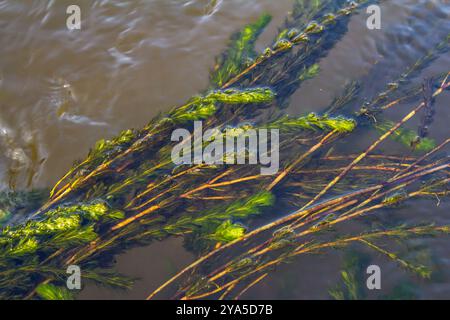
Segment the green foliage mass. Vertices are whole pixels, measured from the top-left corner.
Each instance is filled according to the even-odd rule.
[[[299,78],[301,82],[302,81],[305,81],[314,78],[320,72],[320,68],[319,64],[314,64],[308,68],[305,68],[302,73],[301,73]]]
[[[275,198],[273,194],[267,191],[263,191],[245,200],[237,201],[229,206],[223,213],[217,211],[216,217],[222,217],[222,219],[231,218],[238,219],[242,219],[250,217],[250,216],[259,214],[263,208],[272,206],[274,204]]]
[[[64,207],[59,207],[53,210],[47,212],[42,220],[28,220],[25,224],[14,226],[8,226],[3,229],[0,234],[0,256],[14,258],[35,252],[41,249],[45,249],[44,243],[54,246],[66,246],[87,243],[95,239],[97,235],[94,231],[93,223],[102,218],[108,220],[120,219],[124,217],[123,213],[118,211],[109,209],[107,205],[103,203],[95,203]]]
[[[10,212],[8,212],[2,209],[0,209],[0,226],[7,221],[8,221],[11,215]]]
[[[218,59],[216,68],[212,74],[211,79],[213,83],[220,87],[223,85],[234,76],[240,73],[246,66],[247,61],[253,59],[255,55],[254,50],[254,45],[258,37],[271,20],[271,16],[267,14],[264,14],[254,23],[246,25],[243,29],[232,37],[231,43],[227,51]]]
[[[227,243],[243,237],[246,231],[245,227],[239,224],[233,223],[231,220],[227,220],[218,227],[213,234],[209,235],[207,238],[214,241]]]
[[[36,291],[39,297],[44,300],[73,300],[74,298],[73,296],[68,289],[62,287],[58,287],[54,285],[50,284],[40,284],[36,289]]]
[[[390,206],[397,206],[406,199],[407,199],[408,195],[405,190],[401,190],[397,192],[396,192],[385,197],[382,202],[387,205]]]
[[[275,93],[269,88],[252,88],[245,90],[232,89],[220,90],[214,91],[208,94],[205,99],[206,101],[217,102],[227,104],[247,104],[268,103],[272,101],[275,97]]]
[[[202,229],[207,232],[210,232],[214,230],[224,221],[231,219],[246,219],[252,216],[259,214],[263,208],[272,206],[274,202],[274,196],[270,193],[265,191],[257,194],[247,199],[237,201],[226,207],[218,207],[208,212],[193,216],[185,216],[180,218],[164,227],[163,231],[170,234],[177,234],[188,231],[192,231],[196,229]]]
[[[50,218],[43,221],[28,221],[25,225],[20,228],[14,228],[6,227],[2,232],[2,237],[7,237],[11,239],[19,239],[25,237],[45,235],[49,235],[55,233],[69,230],[78,228],[81,223],[81,217],[73,215],[65,217],[63,216],[58,216],[54,218]]]
[[[389,137],[395,141],[413,149],[418,152],[427,152],[431,150],[436,147],[436,143],[433,139],[429,138],[424,138],[418,139],[418,135],[415,131],[405,128],[399,128]],[[385,133],[391,129],[396,123],[389,121],[383,121],[375,125],[376,129],[382,133]]]
[[[356,121],[352,119],[346,118],[342,116],[332,117],[326,114],[324,115],[318,115],[314,113],[311,113],[306,116],[302,116],[297,118],[292,118],[288,116],[284,116],[276,121],[269,124],[268,127],[271,128],[278,128],[282,131],[309,130],[318,130],[331,131],[335,130],[341,133],[350,133],[355,129],[356,125]]]
[[[128,145],[135,139],[135,133],[131,130],[126,130],[121,132],[118,136],[111,140],[102,139],[97,142],[94,147],[91,151],[89,156],[92,158],[98,157],[103,158],[105,154],[107,154],[116,150],[121,147]]]
[[[69,216],[75,214],[79,214],[86,218],[90,220],[97,221],[101,218],[120,219],[124,217],[123,212],[115,210],[111,210],[104,202],[100,202],[98,203],[88,204],[84,204],[72,206],[62,206],[50,211],[45,214],[48,216],[60,216],[58,215]]]
[[[293,15],[296,16],[304,15],[307,13],[314,12],[320,8],[323,4],[324,1],[320,0],[294,0],[293,8]],[[308,19],[313,18],[310,16],[306,18]]]
[[[241,179],[234,189],[212,186],[208,190],[199,188],[206,196],[183,197],[187,188],[201,186],[222,171],[212,167],[196,167],[191,171],[184,167],[174,169],[169,159],[171,147],[165,133],[175,125],[197,120],[208,120],[209,124],[219,126],[235,126],[235,122],[255,121],[255,124],[227,129],[236,136],[243,135],[248,128],[275,128],[312,141],[318,136],[306,131],[335,131],[347,134],[355,129],[357,121],[341,116],[320,115],[313,113],[297,118],[283,117],[266,125],[263,112],[241,112],[250,104],[271,104],[272,110],[267,110],[267,117],[279,113],[274,109],[295,92],[301,82],[316,76],[320,70],[318,62],[347,29],[332,27],[346,24],[344,16],[350,14],[356,5],[367,1],[351,2],[348,7],[338,11],[347,1],[295,0],[296,8],[271,46],[255,59],[254,43],[271,18],[265,14],[235,35],[229,48],[219,59],[211,77],[211,90],[193,98],[185,105],[174,110],[165,117],[152,120],[142,131],[126,130],[113,140],[100,140],[92,150],[88,158],[64,177],[66,188],[57,185],[58,194],[31,218],[0,230],[0,298],[24,297],[34,290],[41,299],[59,300],[73,298],[63,285],[61,267],[69,256],[83,264],[83,277],[100,283],[129,288],[131,283],[114,274],[103,274],[98,270],[116,254],[135,245],[173,235],[182,235],[195,241],[194,251],[209,249],[217,242],[227,243],[245,237],[246,228],[240,224],[274,206],[274,195],[267,191],[259,192],[269,181],[262,177],[253,181]],[[245,281],[245,272],[255,270],[259,263],[268,262],[278,255],[281,261],[294,257],[296,248],[313,248],[319,238],[299,244],[294,224],[272,232],[273,236],[255,256],[244,254],[228,264],[237,274],[228,274],[227,279],[237,275]],[[357,299],[364,296],[359,285],[364,282],[359,279],[361,262],[351,258],[340,274],[342,285],[329,293],[337,299]],[[285,204],[301,207],[311,195],[302,186],[321,187],[320,173],[314,182],[301,181],[302,187],[296,190],[300,177],[291,171],[281,183],[288,188],[276,188]],[[307,217],[305,231],[318,232],[337,219],[339,212],[315,219],[314,213]],[[406,268],[426,278],[431,274],[423,265],[416,266],[366,241],[371,246]],[[411,233],[424,235],[427,230],[421,229],[407,231],[400,228],[371,235],[374,240],[382,236],[405,237]],[[106,199],[118,206],[124,205],[128,212],[126,220],[114,224],[116,228],[110,228],[110,220],[125,219],[124,212],[113,210],[104,202],[90,203],[91,199],[104,199],[107,190]],[[17,205],[3,205],[0,193],[0,224],[7,224]],[[406,198],[409,194],[389,194],[380,204],[395,206]],[[416,141],[415,134],[410,132],[407,140],[399,129],[398,137],[419,150],[427,140]],[[249,169],[224,172],[223,178],[235,179],[255,173]],[[351,89],[342,99],[333,103],[335,107],[344,106],[354,95]],[[217,111],[229,106],[235,116],[232,123],[225,113]],[[158,208],[156,213],[141,209],[151,203]],[[343,246],[348,242],[335,239],[330,245]],[[366,181],[351,181],[357,187],[366,187]],[[371,239],[370,234],[358,234],[361,240]],[[346,191],[346,181],[341,181],[340,190]],[[131,200],[130,204],[142,203],[140,207],[125,206]],[[111,160],[107,166],[98,165],[106,160]],[[448,227],[439,230],[448,233]]]
[[[240,238],[245,234],[246,228],[240,224],[232,221],[238,220],[245,221],[251,217],[259,215],[264,208],[268,208],[273,206],[275,198],[271,192],[264,191],[256,194],[246,199],[236,201],[228,206],[219,206],[216,208],[192,218],[188,217],[181,218],[175,223],[164,230],[167,232],[176,233],[183,229],[186,232],[193,232],[187,240],[188,246],[191,250],[198,252],[210,248],[217,242],[227,243]]]
[[[217,109],[214,103],[209,102],[205,102],[199,99],[199,101],[193,104],[188,108],[184,110],[178,109],[170,115],[170,119],[178,123],[183,123],[191,121],[205,120],[212,116],[216,113]]]
[[[340,273],[341,277],[341,283],[330,290],[329,293],[335,300],[357,300],[362,299],[366,296],[363,288],[365,272],[363,266],[368,264],[369,258],[368,256],[362,253],[350,250],[346,254],[344,258],[343,267]]]
[[[268,103],[274,100],[275,94],[270,88],[251,88],[250,89],[240,90],[236,89],[216,90],[210,92],[204,96],[194,97],[190,103],[170,113],[168,120],[169,119],[177,123],[183,123],[191,121],[205,120],[212,116],[216,113],[218,104],[237,105],[255,104]]]

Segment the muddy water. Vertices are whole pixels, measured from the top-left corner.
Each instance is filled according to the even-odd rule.
[[[139,128],[160,112],[166,111],[207,87],[209,72],[214,63],[214,57],[223,51],[231,34],[264,12],[272,14],[274,19],[258,42],[257,49],[261,50],[269,43],[291,8],[292,0],[186,0],[84,1],[70,0],[46,1],[0,0],[0,189],[48,188],[69,169],[74,161],[84,157],[89,149],[98,139],[111,137],[126,128]],[[446,0],[394,0],[382,2],[382,29],[373,31],[366,29],[366,14],[352,17],[347,34],[320,64],[321,71],[318,77],[303,84],[293,97],[286,112],[293,115],[321,109],[328,105],[348,81],[362,79],[364,94],[369,99],[406,66],[425,53],[450,31],[450,3]],[[145,248],[134,249],[117,259],[117,270],[127,275],[140,278],[131,292],[114,291],[89,285],[81,294],[80,298],[142,298],[165,279],[194,258],[182,248],[181,240],[173,239]],[[246,298],[329,298],[327,292],[338,280],[343,254],[335,252],[325,256],[300,258],[294,263],[282,267],[266,281],[248,292]],[[387,294],[398,284],[410,281],[417,298],[450,298],[450,252],[447,238],[420,243],[436,248],[437,276],[428,282],[413,279],[381,256],[371,254],[371,261],[386,270],[382,294]],[[436,207],[436,201],[421,201],[402,211],[406,217],[421,222],[432,215],[441,223],[450,224],[449,207],[445,202]],[[440,110],[430,134],[439,142],[448,137],[450,117],[448,107],[450,100],[449,95],[438,98],[437,104],[445,109]],[[66,9],[71,3],[81,6],[82,22],[80,31],[67,31],[66,26]],[[424,75],[433,75],[449,70],[450,58],[447,53],[428,67]],[[359,151],[377,136],[369,132],[342,148]],[[403,105],[390,112],[389,116],[395,120],[407,113],[409,106]],[[380,150],[395,153],[400,148],[397,144],[385,143]],[[417,128],[417,122],[411,121],[411,128]]]
[[[290,1],[218,1],[215,8],[208,5],[209,1],[159,0],[145,1],[59,1],[0,1],[0,45],[1,51],[0,74],[0,121],[2,150],[0,183],[4,188],[8,180],[8,169],[14,168],[15,175],[13,183],[18,186],[48,187],[69,169],[74,160],[84,157],[91,146],[100,138],[113,136],[125,128],[139,128],[157,114],[181,103],[208,85],[208,75],[216,57],[223,49],[230,35],[242,26],[267,11],[275,15],[275,22],[280,22],[290,8]],[[81,31],[69,32],[66,27],[66,7],[76,3],[81,6],[82,27]],[[30,173],[34,177],[30,183]]]

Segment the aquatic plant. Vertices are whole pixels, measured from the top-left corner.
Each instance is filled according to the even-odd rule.
[[[320,129],[325,132],[330,131],[335,131],[339,133],[351,133],[355,129],[356,125],[356,120],[347,118],[341,116],[335,117],[331,117],[326,114],[322,115],[318,115],[314,113],[311,113],[306,116],[296,118],[292,118],[288,116],[285,116],[278,120],[271,123],[266,126],[269,128],[278,128],[282,130],[301,130],[299,129],[315,131]]]
[[[78,163],[54,186],[47,201],[25,211],[24,219],[11,222],[20,210],[15,206],[1,207],[0,220],[3,224],[0,235],[0,298],[73,299],[73,295],[64,290],[64,274],[68,265],[77,264],[83,269],[83,278],[116,287],[129,288],[131,281],[117,274],[98,271],[114,265],[114,256],[133,246],[143,245],[172,236],[184,237],[187,247],[198,255],[198,259],[149,294],[148,299],[167,291],[166,296],[188,299],[211,297],[220,298],[239,298],[273,271],[276,266],[290,261],[297,256],[360,243],[396,262],[402,267],[423,277],[429,277],[429,271],[421,265],[416,265],[389,251],[376,242],[380,239],[406,239],[450,233],[450,226],[403,224],[365,229],[350,235],[339,234],[333,227],[357,219],[361,220],[383,208],[391,210],[416,198],[448,196],[448,159],[437,156],[450,140],[434,144],[425,134],[413,147],[410,140],[421,134],[403,128],[408,121],[425,110],[429,116],[422,123],[431,126],[431,110],[436,102],[433,98],[444,93],[450,86],[449,73],[433,77],[432,86],[413,87],[408,80],[448,47],[448,38],[391,83],[356,113],[348,109],[360,92],[358,83],[350,83],[322,114],[311,113],[298,117],[285,116],[283,108],[301,83],[319,74],[319,61],[344,36],[350,16],[372,1],[307,1],[295,0],[293,11],[270,46],[260,54],[254,52],[255,40],[270,20],[267,14],[232,37],[229,48],[217,60],[208,90],[155,119],[142,129],[124,131],[115,139],[99,141],[84,161]],[[274,176],[261,175],[255,166],[219,166],[200,164],[174,166],[170,158],[172,130],[182,124],[191,128],[195,120],[204,120],[205,129],[232,130],[238,136],[253,128],[280,128],[280,172]],[[382,134],[362,152],[354,154],[341,153],[335,148],[354,134],[375,127]],[[418,151],[415,156],[375,153],[376,148],[387,139],[394,137]],[[405,101],[421,101],[399,121],[383,119],[383,112]],[[340,297],[353,298],[359,297],[349,272],[342,277],[351,295],[335,294]],[[270,112],[270,120],[262,115]]]
[[[263,14],[256,22],[246,26],[239,32],[233,36],[229,48],[222,56],[217,59],[215,69],[211,76],[211,81],[219,87],[223,86],[231,77],[236,75],[242,71],[248,63],[254,59],[256,55],[254,48],[255,43],[258,37],[263,30],[271,21],[271,16],[268,14]]]
[[[411,130],[400,128],[393,133],[392,138],[395,141],[397,141],[406,146],[415,150],[419,152],[427,152],[432,150],[436,146],[436,142],[429,138],[422,138],[415,132]],[[375,124],[375,126],[380,132],[384,133],[388,130],[393,127],[393,122],[389,121],[384,122]]]
[[[364,292],[362,288],[362,284],[364,283],[362,266],[367,265],[366,261],[369,260],[367,256],[358,252],[351,251],[346,253],[346,255],[344,259],[343,268],[340,273],[342,280],[342,284],[338,285],[335,287],[329,290],[329,294],[336,300],[361,300],[364,296]]]
[[[73,300],[73,296],[68,289],[61,287],[57,287],[53,285],[49,284],[42,284],[37,287],[36,291],[38,296],[45,300]]]

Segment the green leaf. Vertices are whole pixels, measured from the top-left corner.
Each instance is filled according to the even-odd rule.
[[[39,297],[45,300],[73,300],[74,298],[72,294],[73,293],[70,293],[68,289],[62,287],[58,287],[51,284],[41,284],[36,288],[36,292]]]
[[[229,220],[227,220],[218,227],[214,233],[208,236],[209,239],[219,242],[225,242],[223,243],[231,242],[237,239],[239,239],[243,237],[246,231],[246,230],[242,225],[233,223]]]
[[[97,141],[94,147],[90,152],[89,157],[94,158],[98,158],[102,159],[107,152],[112,152],[112,151],[120,149],[121,146],[126,146],[132,143],[136,136],[133,130],[126,130],[121,132],[118,136],[111,140],[107,140],[103,139]]]
[[[210,91],[206,96],[196,97],[189,103],[185,106],[177,109],[171,113],[167,119],[168,119],[177,123],[182,123],[190,121],[195,121],[207,119],[216,113],[217,109],[216,105],[220,103],[229,105],[248,104],[268,103],[274,100],[275,94],[270,88],[251,88],[245,90],[231,89]]]
[[[95,239],[99,236],[94,232],[93,226],[89,226],[81,229],[75,229],[64,232],[57,235],[51,239],[51,245],[59,247],[61,246],[76,245],[80,245],[89,243]]]
[[[25,237],[56,234],[56,233],[76,229],[80,226],[81,222],[81,217],[76,215],[70,216],[59,216],[53,219],[53,217],[43,221],[30,221],[23,225],[19,227],[11,228],[5,228],[0,236],[3,237],[8,237],[12,239],[22,239]]]
[[[7,255],[14,257],[17,257],[32,253],[34,253],[38,248],[39,244],[37,240],[38,239],[32,238],[21,238],[18,243],[10,249]]]
[[[0,209],[0,226],[1,228],[2,224],[8,221],[11,215],[10,212],[8,212],[4,210]]]
[[[310,130],[314,131],[318,130],[331,131],[335,130],[341,133],[349,133],[353,131],[357,125],[355,120],[343,117],[344,116],[332,117],[326,114],[321,116],[314,113],[311,113],[306,116],[304,116],[297,118],[292,118],[285,116],[267,125],[267,127],[272,129],[276,128],[282,131],[288,132],[298,130]]]
[[[340,273],[342,282],[331,289],[328,292],[334,299],[339,300],[359,300],[364,298],[364,292],[361,283],[364,283],[364,275],[365,273],[362,266],[367,265],[370,257],[366,255],[352,250],[347,252],[344,258],[343,267]]]
[[[220,90],[214,91],[208,94],[205,99],[206,101],[217,102],[227,104],[246,104],[267,103],[273,101],[275,97],[275,93],[269,88],[260,88],[251,88],[244,90],[232,89]]]
[[[313,78],[317,76],[320,71],[320,67],[319,64],[314,64],[308,68],[303,70],[299,77],[300,81],[305,81]]]
[[[263,191],[243,201],[238,201],[228,207],[225,211],[225,218],[233,218],[240,219],[247,218],[252,215],[256,215],[260,213],[261,209],[272,206],[275,200],[275,198],[271,192]]]
[[[418,136],[416,132],[412,130],[404,128],[400,128],[394,132],[390,137],[392,140],[402,144],[419,152],[424,153],[430,151],[436,147],[436,142],[432,139],[428,138],[424,138],[418,139]],[[385,122],[380,122],[375,125],[376,129],[382,133],[385,133],[395,126],[395,123],[391,121],[383,121]]]
[[[271,20],[271,16],[268,14],[263,14],[256,22],[245,26],[242,30],[234,35],[231,40],[231,43],[228,50],[217,60],[216,67],[211,76],[211,80],[218,86],[220,87],[230,80],[234,76],[240,73],[245,68],[247,61],[255,56],[254,49],[254,45],[258,37]]]

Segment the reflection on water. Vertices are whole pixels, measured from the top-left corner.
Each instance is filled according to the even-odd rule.
[[[222,52],[231,34],[264,12],[274,15],[273,21],[258,43],[257,49],[262,50],[271,40],[291,7],[292,0],[192,0],[80,1],[52,0],[46,1],[0,0],[0,188],[47,188],[66,172],[76,159],[82,159],[97,139],[110,137],[127,128],[139,128],[160,112],[166,111],[206,88],[215,57]],[[383,3],[382,31],[370,31],[365,26],[365,14],[353,17],[347,34],[320,64],[321,71],[317,78],[305,83],[292,97],[287,113],[298,114],[320,109],[329,104],[348,81],[365,79],[364,95],[369,99],[406,66],[423,54],[443,38],[450,29],[450,1],[396,0]],[[260,286],[265,290],[252,290],[249,297],[326,298],[327,288],[336,281],[339,257],[338,252],[323,259],[302,258],[294,264],[286,267]],[[164,265],[176,258],[170,256],[157,262],[142,257],[168,251],[183,252],[174,263],[177,270],[193,258],[182,250],[180,242],[172,241],[132,252],[118,259],[118,269],[127,274],[144,278],[133,292],[120,294],[90,287],[81,297],[142,298],[163,277],[150,270],[164,270]],[[82,11],[82,31],[71,31],[65,29],[66,9],[69,4],[79,4]],[[449,273],[441,275],[449,281],[423,287],[422,294],[427,297],[450,297]],[[450,112],[444,111],[436,119],[430,135],[438,141],[447,137]],[[426,75],[435,75],[448,69],[450,58],[447,54],[427,68]],[[375,138],[372,132],[352,143],[352,150],[365,146]],[[428,213],[430,202],[422,202],[411,214],[419,218]],[[436,240],[433,244],[441,251],[448,264],[450,260],[443,241]],[[441,204],[441,222],[450,223],[447,204]],[[404,276],[389,265],[393,275],[392,283]],[[391,113],[393,117],[404,114],[407,109],[398,108]],[[399,146],[388,144],[382,148],[394,150]],[[140,261],[140,267],[136,267],[129,261]],[[330,276],[317,277],[318,273]],[[313,283],[309,279],[321,279]]]

